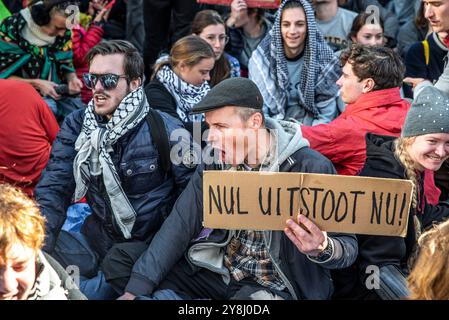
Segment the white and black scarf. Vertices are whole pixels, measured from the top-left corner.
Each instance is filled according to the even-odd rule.
[[[113,212],[113,216],[126,240],[131,238],[131,231],[135,222],[136,214],[124,191],[112,160],[110,154],[113,150],[112,146],[117,140],[139,124],[149,112],[149,106],[142,88],[140,87],[127,95],[122,101],[107,124],[103,127],[99,126],[94,113],[94,104],[92,100],[86,109],[81,132],[75,143],[75,150],[78,151],[73,164],[74,174],[76,185],[75,196],[75,201],[80,200],[86,194],[91,176],[97,176],[102,175],[104,184],[110,201],[111,208]]]
[[[253,53],[249,63],[249,78],[255,82],[261,91],[264,101],[264,113],[276,119],[284,119],[289,79],[288,75],[287,62],[285,55],[281,30],[281,23],[282,13],[286,4],[290,2],[299,2],[305,11],[307,23],[307,37],[304,50],[304,64],[299,84],[300,107],[304,108],[307,112],[315,116],[320,113],[316,105],[316,96],[320,96],[320,100],[326,100],[337,96],[339,88],[335,83],[340,76],[340,68],[338,60],[324,39],[316,24],[313,8],[307,0],[283,0],[276,14],[276,18],[272,28]]]
[[[189,114],[193,107],[203,99],[210,89],[208,82],[206,80],[200,87],[189,84],[176,75],[176,74],[168,65],[164,65],[158,72],[156,76],[157,78],[171,94],[175,98],[177,106],[177,112],[180,118],[184,122],[194,122],[203,120],[203,114],[190,115]]]
[[[39,252],[37,258],[36,264],[37,272],[36,278],[33,286],[28,295],[27,300],[68,300],[68,292],[65,288],[59,276],[47,260],[42,252]]]

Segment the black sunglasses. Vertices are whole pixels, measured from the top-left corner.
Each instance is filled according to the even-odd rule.
[[[94,89],[99,79],[101,84],[105,90],[111,90],[116,88],[118,84],[119,79],[122,78],[129,78],[125,75],[107,74],[102,74],[84,73],[83,75],[83,79],[86,86],[90,89]]]

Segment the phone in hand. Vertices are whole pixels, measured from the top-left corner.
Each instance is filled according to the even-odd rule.
[[[58,95],[65,96],[69,95],[69,91],[68,86],[67,84],[62,84],[57,86],[56,85],[55,90]]]

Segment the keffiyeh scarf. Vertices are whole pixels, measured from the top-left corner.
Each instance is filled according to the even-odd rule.
[[[300,107],[303,107],[306,111],[315,116],[319,114],[316,104],[315,97],[321,95],[320,100],[325,100],[336,96],[338,92],[338,86],[334,83],[338,80],[340,68],[338,60],[323,38],[322,34],[317,28],[313,9],[307,0],[288,0],[281,3],[276,15],[275,22],[271,30],[253,53],[249,65],[249,76],[258,86],[264,98],[264,112],[271,117],[279,119],[284,119],[288,88],[288,72],[281,31],[281,19],[284,6],[291,1],[299,2],[305,11],[307,23],[307,37],[304,52],[304,63],[299,86]]]
[[[208,82],[205,82],[199,87],[190,84],[178,77],[168,65],[164,65],[158,72],[156,76],[157,78],[171,94],[175,98],[177,105],[177,112],[180,118],[183,122],[202,121],[203,119],[203,114],[191,115],[189,114],[193,107],[203,99],[210,89]]]
[[[75,158],[73,166],[76,185],[75,194],[75,201],[79,200],[86,194],[91,176],[95,176],[102,175],[103,181],[109,198],[113,216],[123,235],[127,239],[131,239],[131,231],[135,222],[136,217],[136,213],[124,191],[112,160],[110,154],[113,151],[112,146],[117,140],[139,124],[149,112],[149,106],[142,88],[142,86],[126,96],[122,101],[107,124],[103,127],[98,124],[94,114],[94,105],[92,100],[86,109],[81,132],[75,143],[75,150],[78,152]]]

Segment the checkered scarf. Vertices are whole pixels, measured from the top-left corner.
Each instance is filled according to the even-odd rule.
[[[121,185],[120,179],[111,158],[110,154],[113,150],[112,145],[118,141],[121,137],[141,123],[149,111],[149,106],[142,88],[142,87],[128,94],[122,101],[107,124],[103,127],[99,126],[94,114],[94,104],[92,100],[86,109],[81,132],[75,143],[75,150],[78,151],[73,164],[75,181],[76,182],[75,201],[79,200],[86,194],[91,176],[97,176],[102,175],[104,183],[109,199],[114,218],[118,225],[124,237],[127,239],[131,238],[131,231],[135,222],[136,214],[125,193]]]
[[[329,99],[337,95],[338,89],[335,83],[338,79],[339,61],[323,38],[322,34],[317,28],[313,9],[307,0],[287,0],[282,2],[276,14],[275,22],[271,30],[253,53],[249,65],[249,76],[258,86],[264,98],[264,112],[273,118],[284,119],[288,88],[288,72],[281,31],[281,20],[283,9],[288,2],[299,2],[305,11],[307,23],[307,37],[304,52],[304,64],[301,76],[299,90],[300,106],[315,117],[320,113],[315,105],[316,95],[321,95],[320,100]]]
[[[208,82],[206,81],[199,87],[189,84],[177,76],[167,64],[156,74],[157,78],[171,94],[175,98],[177,106],[177,112],[180,118],[184,122],[199,121],[203,121],[203,115],[199,114],[191,115],[189,114],[193,107],[203,99],[210,89]]]

